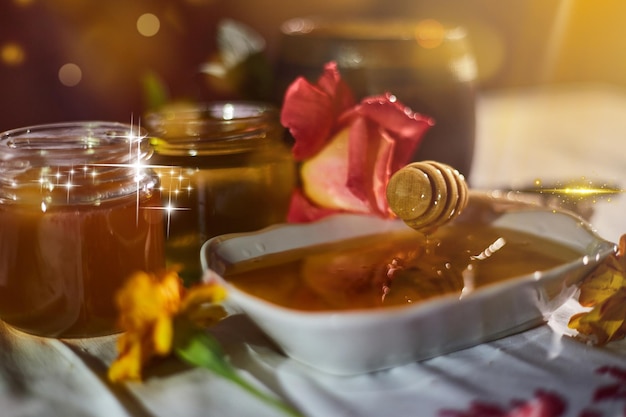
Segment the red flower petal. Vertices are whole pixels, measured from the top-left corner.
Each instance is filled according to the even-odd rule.
[[[386,196],[386,190],[390,177],[397,170],[392,170],[392,164],[394,161],[394,157],[397,153],[398,146],[398,142],[389,137],[385,132],[381,132],[381,138],[375,165],[372,172],[373,180],[372,190],[378,209],[381,214],[388,215],[390,211]]]
[[[435,123],[434,119],[420,114],[413,112],[401,103],[397,101],[393,95],[389,94],[380,96],[370,97],[363,100],[356,110],[358,113],[374,122],[387,132],[389,136],[395,139],[396,145],[393,159],[390,166],[393,173],[411,161],[413,155],[420,143],[424,135]]]
[[[386,198],[386,186],[391,175],[410,161],[424,134],[433,124],[432,119],[413,113],[404,106],[396,101],[391,94],[367,98],[351,112],[346,112],[342,117],[341,124],[351,124],[349,152],[349,174],[346,185],[355,196],[363,200],[367,200],[372,208],[380,214],[387,215],[388,209]]]
[[[292,192],[289,210],[287,217],[287,221],[290,223],[302,223],[315,221],[332,214],[340,213],[339,211],[334,209],[322,208],[314,204],[304,196],[301,190],[297,189]]]
[[[297,79],[290,85],[285,94],[281,115],[281,123],[289,130],[295,141],[292,151],[295,160],[303,160],[316,154],[329,140],[336,128],[335,123],[342,112],[354,104],[354,99],[347,85],[341,79],[335,63],[331,63],[326,65],[323,73],[315,86],[302,77]]]
[[[332,98],[334,113],[337,118],[342,113],[356,104],[355,99],[349,86],[341,78],[340,73],[335,62],[325,64],[323,73],[318,80],[317,85]]]
[[[373,180],[371,176],[372,169],[370,168],[375,163],[374,159],[378,155],[375,151],[378,146],[379,140],[376,127],[371,125],[368,120],[362,117],[356,117],[352,123],[349,131],[348,152],[348,174],[346,180],[346,185],[353,195],[364,201],[368,200],[373,184]]]
[[[367,202],[372,212],[384,216],[388,215],[388,207],[385,190],[390,174],[389,163],[392,158],[395,145],[395,141],[389,137],[377,126],[365,118],[357,118],[350,129],[348,155],[348,174],[346,186],[351,193],[358,198]]]
[[[330,106],[330,99],[324,92],[313,86],[303,78],[298,78],[289,87],[285,95],[284,103],[281,115],[281,123],[289,130],[295,141],[292,151],[295,160],[303,160],[317,153],[325,144],[331,132],[334,122]]]

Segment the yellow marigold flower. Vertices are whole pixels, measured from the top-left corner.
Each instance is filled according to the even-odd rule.
[[[612,295],[602,301],[589,312],[576,314],[570,320],[569,327],[577,330],[583,340],[598,345],[603,345],[611,341],[622,339],[626,334],[626,288],[621,288]]]
[[[597,266],[581,285],[579,298],[579,302],[582,306],[591,307],[590,311],[577,314],[571,317],[568,326],[578,331],[579,337],[583,341],[599,345],[603,345],[612,341],[621,339],[626,336],[626,235],[621,235],[617,254],[609,256],[604,262]]]
[[[169,270],[159,275],[139,272],[132,275],[117,295],[116,302],[120,312],[119,325],[124,332],[117,341],[118,356],[109,369],[108,378],[113,381],[132,380],[140,380],[142,367],[154,356],[166,356],[171,353],[174,333],[174,317],[184,315],[194,321],[194,316],[203,316],[197,312],[203,307],[213,315],[212,324],[224,316],[223,309],[215,304],[225,298],[225,291],[222,287],[212,283],[200,285],[186,290],[176,270]]]
[[[227,294],[224,287],[214,284],[205,284],[192,287],[184,298],[180,309],[182,314],[185,314],[192,322],[204,327],[209,327],[214,325],[226,315],[224,309],[217,305],[225,299]]]

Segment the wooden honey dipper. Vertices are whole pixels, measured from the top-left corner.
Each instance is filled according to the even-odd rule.
[[[464,176],[455,169],[445,164],[433,161],[422,161],[412,163],[402,168],[392,175],[386,189],[387,202],[392,211],[410,227],[419,231],[428,232],[435,229],[458,216],[467,204],[469,191]]]

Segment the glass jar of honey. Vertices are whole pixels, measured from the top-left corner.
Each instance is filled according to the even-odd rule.
[[[117,311],[114,300],[116,292],[134,271],[156,272],[165,268],[163,224],[164,215],[158,197],[158,176],[144,165],[153,153],[146,133],[128,125],[109,122],[71,122],[16,129],[0,134],[0,318],[14,327],[36,335],[52,337],[86,337],[116,333]]]
[[[271,105],[251,102],[213,102],[215,103],[172,105],[147,115],[144,122],[151,134],[155,153],[152,160],[161,182],[161,197],[168,210],[166,222],[166,256],[169,263],[179,265],[182,269],[180,273],[187,283],[201,278],[200,247],[209,238],[227,233],[252,231],[285,221],[291,194],[295,181],[295,167],[289,147],[284,143],[284,129],[280,123],[278,110]]]

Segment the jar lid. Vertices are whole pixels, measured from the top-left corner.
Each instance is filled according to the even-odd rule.
[[[18,202],[31,203],[41,200],[47,205],[99,204],[106,200],[133,194],[140,190],[154,187],[159,183],[144,164],[152,154],[147,132],[135,126],[114,122],[92,121],[82,121],[39,125],[15,129],[0,133],[0,203]]]

